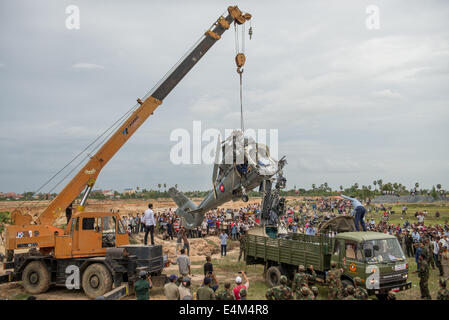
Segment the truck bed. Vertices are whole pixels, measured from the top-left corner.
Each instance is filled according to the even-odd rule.
[[[306,266],[313,265],[315,270],[323,272],[329,269],[330,265],[330,257],[333,247],[333,238],[325,236],[316,236],[301,234],[290,234],[287,239],[277,238],[276,240],[266,236],[248,234],[246,242],[246,255],[248,264],[265,262],[273,262],[279,264],[286,264],[295,266],[302,265]]]

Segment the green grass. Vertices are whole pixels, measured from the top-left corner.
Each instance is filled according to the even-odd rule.
[[[28,294],[29,293],[19,293],[15,295],[14,295],[11,300],[25,300],[32,295]]]
[[[402,204],[398,204],[392,205],[392,209],[395,213],[390,216],[388,222],[391,224],[403,224],[407,218],[410,223],[416,223],[417,221],[414,215],[416,211],[422,211],[427,210],[428,213],[424,220],[425,225],[443,224],[449,220],[449,206],[446,204],[437,204],[406,204],[407,208],[408,208],[406,216],[402,219]],[[372,211],[366,214],[365,219],[366,222],[373,217],[377,224],[383,217],[383,212],[379,211],[376,215],[373,205],[368,207]],[[435,216],[435,211],[439,211],[441,217],[437,218]],[[389,206],[386,203],[385,206]]]

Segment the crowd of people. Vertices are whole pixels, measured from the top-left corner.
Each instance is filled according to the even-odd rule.
[[[449,256],[448,252],[449,244],[449,226],[446,220],[444,224],[426,225],[425,220],[428,214],[426,211],[415,213],[414,217],[417,221],[413,222],[408,221],[407,207],[403,205],[401,217],[405,222],[394,224],[389,222],[391,216],[396,214],[391,207],[380,206],[371,206],[369,200],[363,205],[355,198],[337,198],[306,199],[287,208],[286,214],[280,218],[288,233],[302,233],[312,235],[318,235],[320,226],[334,217],[352,215],[358,218],[363,230],[380,232],[396,236],[403,250],[407,257],[415,258],[418,276],[420,280],[421,297],[425,299],[431,298],[428,288],[429,273],[433,270],[438,270],[440,278],[440,286],[443,293],[449,294],[445,288],[446,282],[449,276]],[[213,210],[207,213],[203,222],[196,230],[185,230],[181,225],[181,221],[171,209],[159,212],[153,214],[154,218],[149,220],[163,239],[172,240],[176,237],[177,248],[181,253],[173,263],[178,265],[180,269],[180,277],[176,276],[177,286],[183,288],[181,291],[186,292],[189,285],[190,264],[189,259],[190,247],[188,238],[215,235],[220,238],[221,250],[221,255],[225,257],[228,238],[241,241],[240,259],[244,248],[243,244],[244,235],[260,221],[260,205],[253,204],[239,209],[221,209]],[[355,287],[347,286],[343,289],[339,283],[338,270],[334,271],[330,270],[329,286],[330,290],[330,299],[359,299],[364,296],[355,282]],[[150,232],[145,224],[148,220],[148,210],[138,216],[123,217],[130,233]],[[213,272],[205,275],[201,292],[193,296],[204,298],[208,295],[215,298],[219,297],[217,290],[219,283]],[[318,294],[316,288],[309,286],[308,280],[301,285],[297,284],[290,291],[295,294],[297,299],[316,299]],[[274,299],[278,296],[289,296],[286,284],[282,278],[280,287],[270,289],[267,293],[267,298]],[[230,290],[230,284],[225,282],[223,291]],[[388,297],[394,299],[393,291]],[[240,289],[248,290],[248,286]],[[377,224],[373,217],[378,218]],[[298,275],[303,271],[299,270]]]

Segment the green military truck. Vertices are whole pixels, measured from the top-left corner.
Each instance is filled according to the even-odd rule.
[[[273,238],[266,236],[266,232],[250,232],[246,238],[245,260],[247,265],[258,264],[263,264],[267,285],[271,287],[279,284],[280,275],[284,275],[292,281],[299,265],[303,265],[307,268],[312,264],[317,274],[318,281],[325,283],[326,273],[331,267],[331,262],[335,261],[338,268],[343,268],[343,273],[341,279],[344,286],[354,283],[354,277],[360,277],[369,294],[375,295],[380,299],[385,299],[390,290],[401,291],[411,288],[411,283],[408,279],[408,264],[400,245],[396,237],[386,234],[374,232],[356,232],[352,231],[354,225],[351,217],[342,217],[334,219],[332,223],[321,229],[319,235],[294,234],[286,234]],[[338,232],[331,229],[337,225]]]

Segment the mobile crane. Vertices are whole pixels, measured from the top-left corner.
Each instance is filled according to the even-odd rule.
[[[93,298],[100,296],[125,282],[132,284],[137,277],[139,271],[146,271],[157,275],[161,273],[164,265],[161,246],[130,245],[127,232],[118,213],[105,212],[97,213],[84,211],[87,199],[102,169],[108,162],[155,110],[172,90],[233,23],[239,25],[251,20],[251,14],[242,12],[237,6],[228,6],[226,17],[220,16],[198,43],[160,82],[144,99],[137,99],[136,109],[87,162],[41,214],[33,217],[16,209],[11,215],[12,223],[6,227],[6,240],[7,260],[3,267],[13,269],[9,279],[21,280],[26,291],[33,294],[45,292],[53,284],[64,285],[73,274],[67,271],[69,266],[75,266],[79,271],[78,280],[87,296]],[[64,230],[55,226],[54,222],[77,197],[84,191],[79,205]],[[238,73],[245,62],[245,54],[238,53],[236,59]],[[14,252],[18,249],[29,249],[26,253]]]

